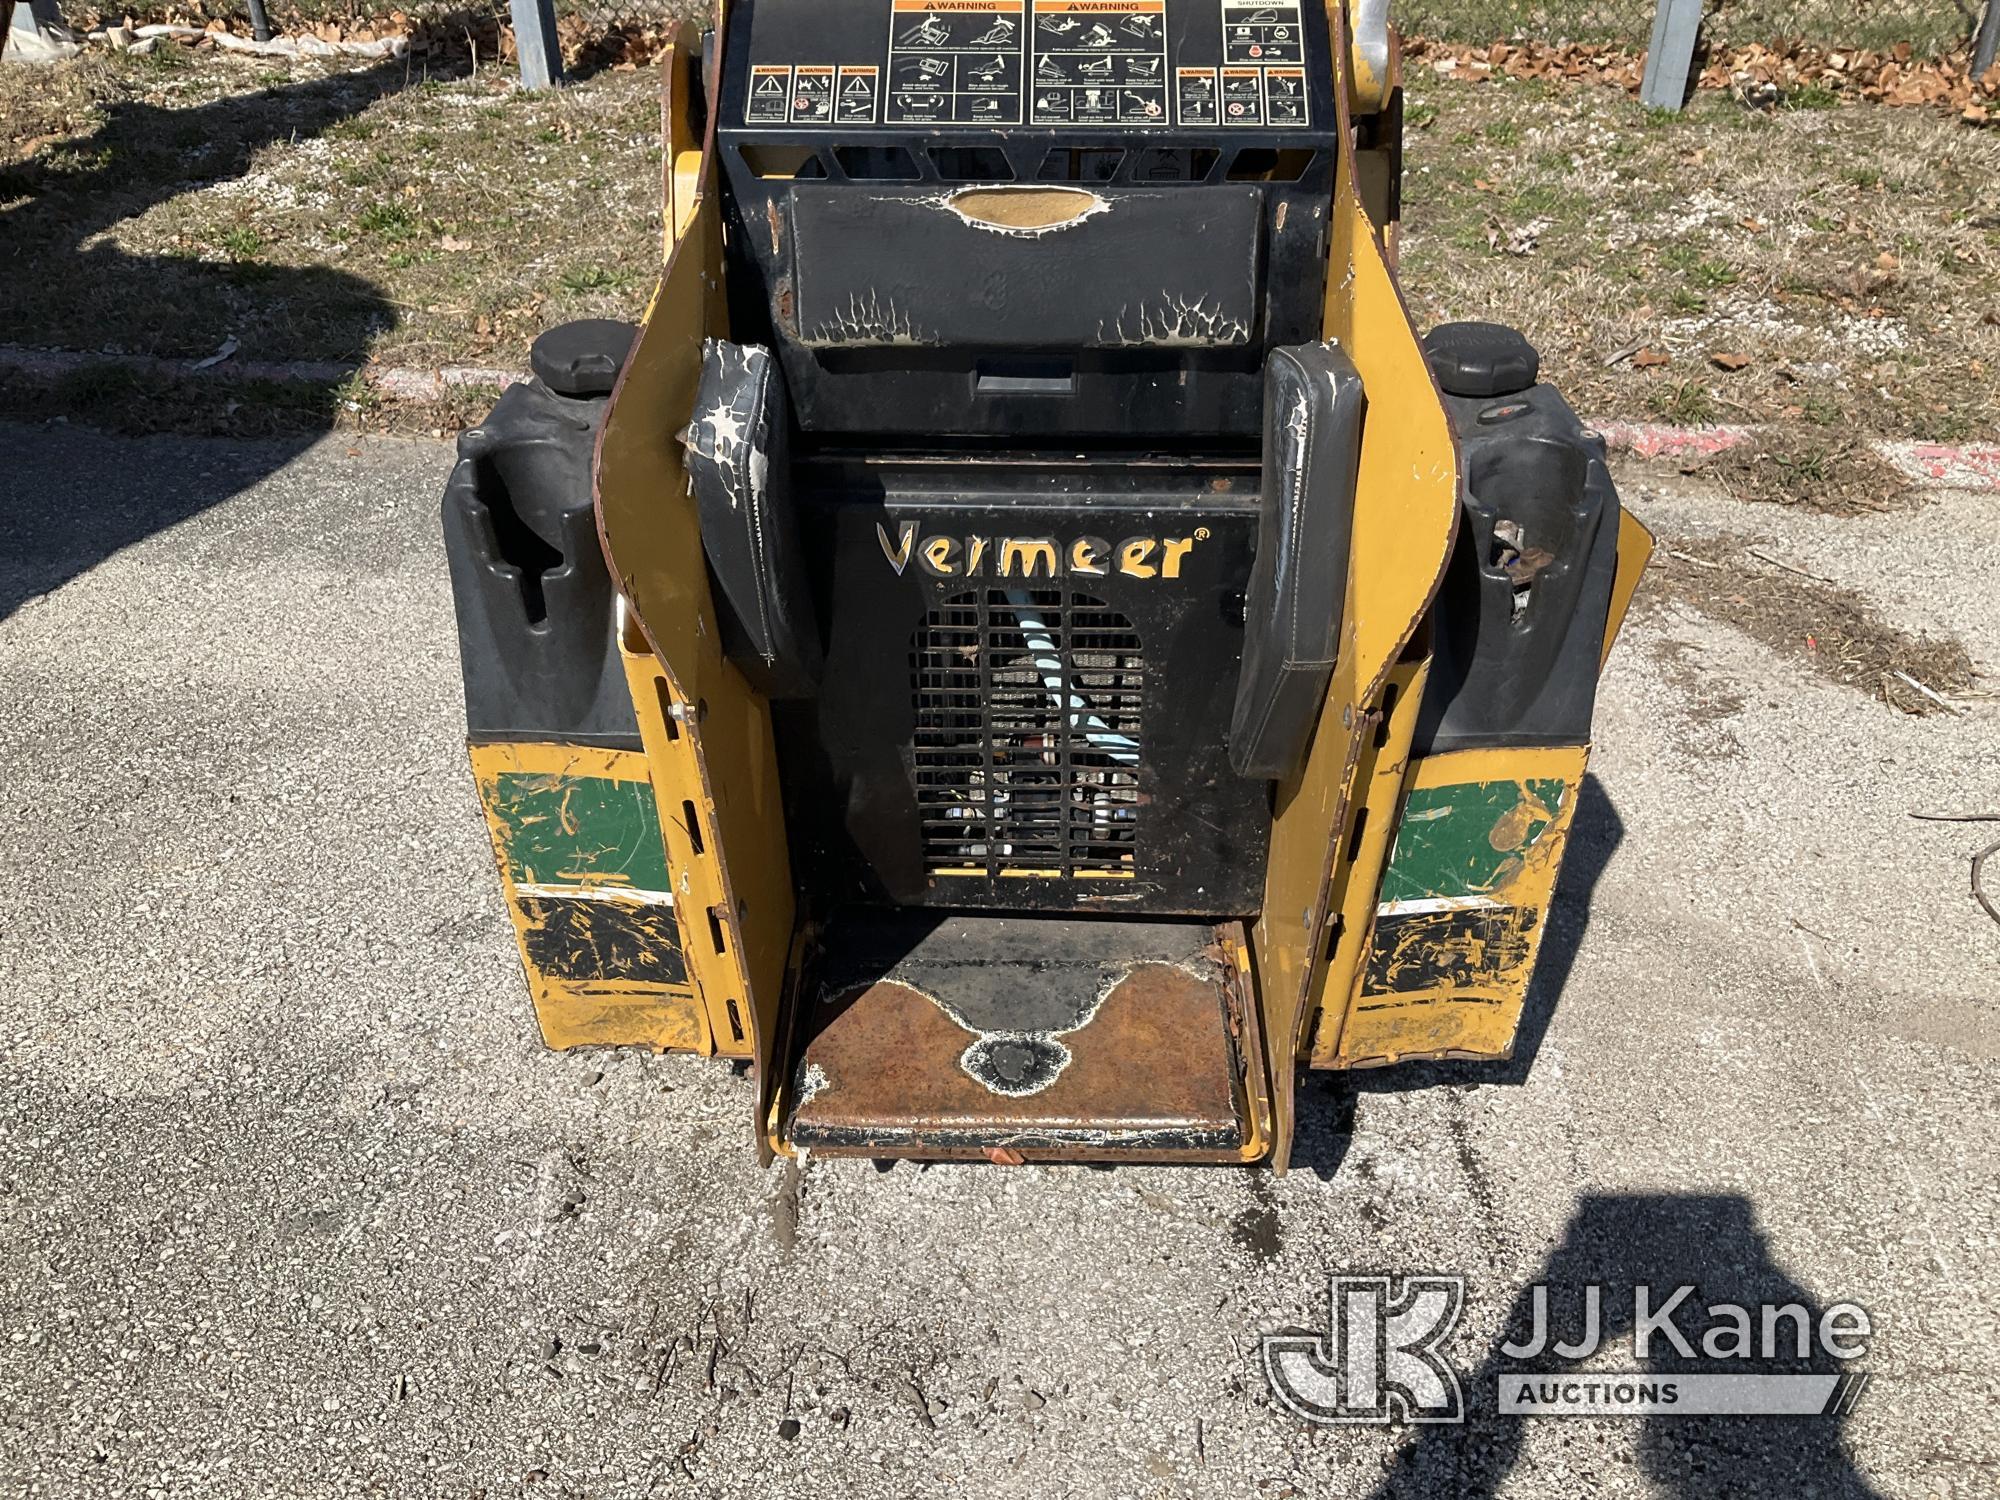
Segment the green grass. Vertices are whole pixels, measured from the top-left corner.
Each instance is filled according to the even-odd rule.
[[[1838,108],[1843,98],[1837,91],[1819,82],[1806,82],[1786,91],[1780,98],[1778,107],[1790,110],[1822,110]]]
[[[400,203],[390,202],[375,202],[365,207],[357,217],[356,223],[363,232],[390,241],[398,241],[410,238],[417,232],[417,217],[410,209]]]
[[[1647,404],[1654,415],[1665,421],[1679,425],[1706,425],[1714,422],[1717,415],[1717,405],[1711,393],[1698,380],[1682,380],[1664,384],[1649,394]]]
[[[265,242],[258,232],[246,226],[227,227],[220,236],[221,246],[232,259],[238,261],[248,261],[256,259],[265,247]]]
[[[564,291],[577,295],[613,290],[625,284],[629,278],[627,274],[606,266],[593,264],[568,270],[560,277],[559,284]]]

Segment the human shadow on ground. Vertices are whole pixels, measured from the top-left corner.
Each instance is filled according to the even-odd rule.
[[[1797,1306],[1816,1332],[1824,1307],[1782,1267],[1749,1199],[1737,1194],[1584,1194],[1545,1264],[1515,1295],[1502,1333],[1463,1382],[1465,1424],[1425,1426],[1391,1464],[1370,1500],[1473,1500],[1497,1494],[1522,1467],[1532,1425],[1556,1423],[1565,1447],[1604,1445],[1603,1462],[1616,1463],[1632,1425],[1634,1463],[1659,1494],[1701,1500],[1723,1494],[1814,1497],[1818,1500],[1871,1500],[1878,1493],[1856,1466],[1845,1436],[1846,1415],[1759,1416],[1527,1417],[1499,1414],[1497,1396],[1502,1375],[1530,1370],[1562,1373],[1581,1367],[1552,1353],[1557,1340],[1575,1340],[1584,1329],[1585,1287],[1600,1288],[1602,1347],[1584,1362],[1594,1371],[1639,1370],[1661,1378],[1695,1373],[1838,1374],[1845,1368],[1812,1336],[1801,1356],[1793,1318],[1777,1320],[1776,1358],[1715,1358],[1705,1354],[1701,1331],[1713,1326],[1705,1308],[1727,1302],[1750,1310],[1755,1338],[1762,1339],[1762,1306]],[[1631,1341],[1637,1288],[1648,1288],[1648,1307],[1655,1312],[1682,1286],[1694,1287],[1673,1318],[1695,1354],[1686,1358],[1662,1335],[1651,1338],[1649,1358],[1635,1359]],[[1534,1285],[1545,1285],[1550,1351],[1516,1360],[1501,1345],[1527,1346],[1534,1324]],[[1485,1291],[1469,1267],[1468,1299]]]

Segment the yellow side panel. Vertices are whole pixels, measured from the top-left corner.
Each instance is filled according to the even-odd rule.
[[[645,994],[629,987],[570,984],[530,973],[530,988],[546,1046],[559,1050],[588,1046],[639,1046],[709,1055],[715,1051],[702,1007],[691,990],[662,988]]]
[[[1343,835],[1345,854],[1336,864],[1334,900],[1336,922],[1318,1007],[1308,1029],[1312,1067],[1330,1067],[1372,930],[1379,888],[1403,798],[1412,741],[1431,662],[1427,656],[1398,662],[1391,672],[1382,699],[1364,719],[1368,728],[1354,781],[1361,794],[1353,800]]]
[[[1369,948],[1345,1028],[1323,1067],[1365,1067],[1427,1057],[1506,1058],[1512,1051],[1587,763],[1588,747],[1464,750],[1413,761],[1408,792]]]
[[[630,622],[621,636],[621,654],[660,801],[660,825],[679,905],[692,918],[684,923],[689,971],[717,1052],[738,1058],[752,1055],[742,967],[728,945],[728,926],[708,922],[706,914],[726,908],[728,887],[712,814],[704,798],[693,736],[683,732],[684,710],[676,712],[667,676]]]
[[[713,1050],[708,1024],[688,978],[684,935],[659,849],[658,818],[647,758],[641,752],[551,743],[488,743],[469,746],[469,756],[540,1029],[550,1048],[624,1044],[707,1053]]]
[[[1387,678],[1435,596],[1457,520],[1457,448],[1421,346],[1355,185],[1352,152],[1344,146],[1338,163],[1332,210],[1324,336],[1339,341],[1363,378],[1369,402],[1363,428],[1340,654],[1304,769],[1276,793],[1264,905],[1253,934],[1270,1067],[1274,1117],[1274,1165],[1282,1171],[1290,1151],[1296,1073],[1308,1023],[1323,995],[1335,876],[1356,768],[1370,728],[1363,714],[1380,700]],[[1345,75],[1348,53],[1344,14],[1334,6],[1335,59],[1340,141],[1351,142]]]
[[[691,417],[706,337],[725,337],[719,203],[711,116],[697,193],[689,203],[675,190],[672,211],[681,227],[612,401],[597,451],[595,481],[600,528],[611,570],[660,671],[649,703],[636,700],[666,807],[690,802],[717,880],[708,900],[686,904],[691,954],[707,1003],[735,1001],[758,1070],[761,1120],[772,1078],[771,1055],[794,920],[794,900],[768,703],[724,657],[705,570],[699,523],[677,435]],[[670,119],[684,117],[687,104],[670,65],[666,104]],[[720,46],[711,49],[708,99],[719,99]],[[672,714],[678,740],[665,737],[666,714]]]
[[[1619,531],[1617,541],[1617,563],[1600,661],[1600,670],[1608,659],[1655,546],[1655,540],[1650,531],[1629,512],[1621,507],[1619,513]]]

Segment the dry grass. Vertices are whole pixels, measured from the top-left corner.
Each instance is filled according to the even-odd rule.
[[[1848,516],[1910,508],[1922,502],[1901,473],[1867,445],[1850,435],[1796,427],[1773,429],[1712,457],[1681,466],[1681,472],[1708,480],[1737,500],[1797,507],[1829,515]]]
[[[2000,132],[1969,129],[1942,113],[1858,105],[1752,113],[1723,94],[1699,94],[1682,117],[1652,113],[1615,90],[1510,80],[1453,82],[1417,68],[1411,79],[1403,273],[1420,321],[1482,316],[1521,325],[1543,350],[1546,370],[1592,415],[1676,421],[1776,422],[1853,433],[1959,440],[2000,433]],[[1716,355],[1748,357],[1735,371],[1716,365]]]
[[[0,280],[0,322],[11,342],[92,351],[204,356],[234,337],[240,360],[363,360],[423,366],[463,361],[520,366],[533,333],[572,316],[629,315],[641,306],[657,269],[660,226],[656,75],[610,72],[559,94],[523,95],[500,67],[430,81],[401,63],[346,71],[202,58],[172,47],[142,59],[88,57],[50,69],[0,72],[0,133],[27,146],[0,174],[0,244],[36,273]]]
[[[0,326],[12,343],[198,357],[235,337],[239,358],[521,365],[534,332],[570,316],[635,314],[657,268],[660,158],[653,72],[604,72],[557,94],[523,95],[500,66],[444,79],[403,64],[341,72],[319,64],[277,65],[166,49],[145,58],[93,55],[49,69],[0,69],[0,218],[9,277],[0,278]],[[1683,118],[1653,116],[1615,89],[1529,81],[1451,82],[1417,66],[1411,80],[1404,275],[1420,322],[1484,316],[1522,325],[1544,350],[1546,370],[1593,416],[1781,423],[1802,433],[1803,450],[1836,452],[1857,434],[1959,439],[2000,434],[2000,131],[1974,131],[1928,111],[1851,105],[1753,115],[1722,95],[1702,93]],[[1733,372],[1711,362],[1718,353],[1747,357]]]
[[[1679,541],[1656,553],[1641,588],[1641,602],[1676,601],[1739,629],[1771,648],[1782,659],[1797,662],[1829,680],[1870,692],[1903,711],[1917,715],[1940,711],[1937,705],[1894,675],[1900,671],[1944,695],[1970,688],[1975,676],[1966,648],[1954,638],[1912,634],[1892,624],[1866,601],[1839,587],[1760,560],[1752,550],[1755,538],[1724,535]]]

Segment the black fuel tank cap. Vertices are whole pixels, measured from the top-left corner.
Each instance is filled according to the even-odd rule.
[[[541,334],[531,346],[530,363],[534,375],[553,392],[566,397],[585,398],[606,396],[612,389],[638,334],[635,324],[610,319],[587,319],[561,324]]]
[[[1426,334],[1423,340],[1427,359],[1440,387],[1448,395],[1471,398],[1486,398],[1525,390],[1535,384],[1539,370],[1539,354],[1519,331],[1496,323],[1465,321],[1439,325]]]

